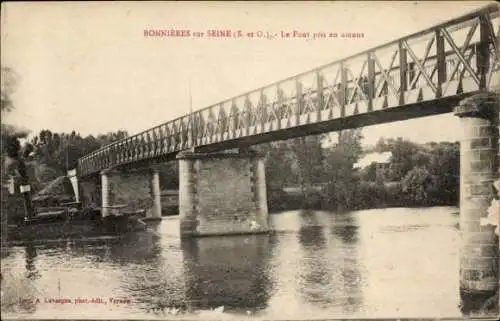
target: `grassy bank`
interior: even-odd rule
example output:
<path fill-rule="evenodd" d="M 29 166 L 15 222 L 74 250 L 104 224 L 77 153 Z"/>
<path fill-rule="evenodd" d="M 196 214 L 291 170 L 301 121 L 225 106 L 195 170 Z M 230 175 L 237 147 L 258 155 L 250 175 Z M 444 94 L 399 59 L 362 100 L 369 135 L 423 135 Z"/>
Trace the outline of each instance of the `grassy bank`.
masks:
<path fill-rule="evenodd" d="M 322 186 L 307 187 L 303 188 L 299 187 L 279 188 L 268 188 L 268 206 L 270 211 L 290 210 L 299 209 L 335 210 L 355 210 L 394 207 L 416 207 L 439 206 L 449 205 L 453 206 L 458 204 L 458 198 L 454 197 L 441 197 L 437 194 L 429 193 L 423 198 L 418 198 L 410 192 L 404 191 L 401 183 L 397 182 L 391 182 L 383 184 L 378 184 L 374 182 L 365 182 L 361 181 L 349 197 L 339 200 L 336 194 L 339 193 L 332 186 L 327 184 Z"/>

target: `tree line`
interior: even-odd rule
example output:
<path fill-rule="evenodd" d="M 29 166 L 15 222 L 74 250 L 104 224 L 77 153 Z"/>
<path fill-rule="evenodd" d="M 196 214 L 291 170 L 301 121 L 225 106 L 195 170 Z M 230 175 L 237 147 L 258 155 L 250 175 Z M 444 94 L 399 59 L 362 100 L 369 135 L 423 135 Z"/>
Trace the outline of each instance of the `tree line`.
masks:
<path fill-rule="evenodd" d="M 380 139 L 375 146 L 363 149 L 361 144 L 363 137 L 360 129 L 338 132 L 338 142 L 328 147 L 322 147 L 326 135 L 311 136 L 267 144 L 260 146 L 260 150 L 266 154 L 266 168 L 270 207 L 287 208 L 291 206 L 336 209 L 344 210 L 392 206 L 415 206 L 454 205 L 458 204 L 459 182 L 459 142 L 445 142 L 420 144 L 401 138 Z M 390 152 L 389 164 L 384 171 L 384 180 L 377 178 L 377 166 L 374 162 L 363 168 L 356 168 L 355 164 L 367 153 L 382 153 Z M 291 197 L 282 192 L 282 186 L 297 186 L 298 193 Z"/>

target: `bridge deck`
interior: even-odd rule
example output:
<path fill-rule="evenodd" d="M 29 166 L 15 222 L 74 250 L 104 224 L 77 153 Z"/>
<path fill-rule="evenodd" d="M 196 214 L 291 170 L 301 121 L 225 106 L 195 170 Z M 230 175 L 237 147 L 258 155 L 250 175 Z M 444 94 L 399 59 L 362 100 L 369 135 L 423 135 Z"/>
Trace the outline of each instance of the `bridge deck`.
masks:
<path fill-rule="evenodd" d="M 192 148 L 205 151 L 215 151 L 244 145 L 364 126 L 374 124 L 450 112 L 461 98 L 483 90 L 497 90 L 500 84 L 498 40 L 500 36 L 498 6 L 493 4 L 468 14 L 408 36 L 252 91 L 167 122 L 122 140 L 113 143 L 78 159 L 78 176 L 93 174 L 105 169 L 128 164 L 173 158 L 178 151 Z"/>

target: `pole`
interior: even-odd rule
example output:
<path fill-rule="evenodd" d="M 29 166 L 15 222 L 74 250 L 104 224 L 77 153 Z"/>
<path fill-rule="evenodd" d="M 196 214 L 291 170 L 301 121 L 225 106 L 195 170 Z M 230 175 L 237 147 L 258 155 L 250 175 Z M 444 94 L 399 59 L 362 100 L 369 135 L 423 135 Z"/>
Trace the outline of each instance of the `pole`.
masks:
<path fill-rule="evenodd" d="M 29 220 L 29 219 L 33 218 L 34 214 L 33 209 L 31 195 L 31 189 L 29 183 L 29 178 L 27 174 L 26 164 L 22 158 L 18 158 L 18 170 L 21 177 L 21 184 L 20 191 L 23 195 L 24 199 L 25 216 L 25 220 Z"/>

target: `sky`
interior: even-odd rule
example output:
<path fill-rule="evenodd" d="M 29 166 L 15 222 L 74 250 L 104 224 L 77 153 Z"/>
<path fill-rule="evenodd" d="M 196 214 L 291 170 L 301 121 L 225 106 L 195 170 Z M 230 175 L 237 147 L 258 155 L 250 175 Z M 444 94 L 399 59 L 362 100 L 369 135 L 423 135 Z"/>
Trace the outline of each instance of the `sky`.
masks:
<path fill-rule="evenodd" d="M 1 51 L 2 65 L 14 68 L 18 78 L 13 98 L 15 109 L 1 121 L 23 126 L 36 133 L 45 127 L 59 133 L 75 130 L 83 135 L 104 133 L 124 129 L 133 134 L 185 114 L 190 110 L 190 91 L 193 111 L 245 92 L 415 32 L 487 5 L 486 1 L 434 2 L 275 2 L 176 3 L 138 2 L 2 3 L 1 18 Z M 458 120 L 451 114 L 367 127 L 363 131 L 366 145 L 374 144 L 380 137 L 403 137 L 419 142 L 457 140 Z M 363 38 L 349 39 L 238 39 L 182 37 L 144 37 L 144 29 L 173 29 L 194 32 L 212 30 L 240 30 L 244 33 L 261 31 L 279 34 L 283 31 L 320 32 L 348 32 L 363 33 Z"/>

